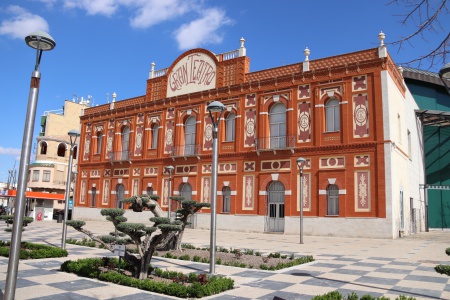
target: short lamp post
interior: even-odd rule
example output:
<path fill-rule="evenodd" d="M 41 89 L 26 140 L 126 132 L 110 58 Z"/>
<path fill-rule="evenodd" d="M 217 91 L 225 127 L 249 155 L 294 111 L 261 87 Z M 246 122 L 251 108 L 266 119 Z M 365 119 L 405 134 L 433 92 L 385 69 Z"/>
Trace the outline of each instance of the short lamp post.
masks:
<path fill-rule="evenodd" d="M 4 300 L 13 300 L 15 297 L 15 293 L 19 260 L 23 224 L 23 220 L 25 209 L 25 203 L 28 172 L 34 127 L 41 75 L 39 70 L 42 52 L 52 50 L 56 45 L 54 39 L 47 33 L 40 31 L 36 31 L 25 37 L 26 44 L 32 48 L 36 49 L 36 59 L 35 68 L 31 75 L 31 79 L 27 110 L 26 114 L 23 139 L 22 144 L 22 149 L 20 158 L 19 175 L 17 185 L 17 191 L 11 241 L 7 275 L 5 286 Z"/>
<path fill-rule="evenodd" d="M 77 139 L 80 135 L 79 131 L 73 129 L 68 132 L 68 134 L 70 138 L 70 153 L 68 167 L 66 185 L 65 197 L 64 216 L 62 236 L 61 249 L 65 249 L 66 245 L 67 229 L 67 223 L 69 207 L 70 191 L 71 182 L 71 178 L 73 159 L 73 154 Z"/>
<path fill-rule="evenodd" d="M 213 101 L 207 106 L 213 127 L 212 136 L 213 141 L 212 158 L 212 167 L 211 196 L 211 217 L 210 240 L 210 274 L 215 274 L 215 263 L 216 241 L 216 213 L 217 191 L 217 175 L 218 153 L 218 130 L 219 122 L 225 109 L 225 107 L 221 102 L 217 101 Z"/>
<path fill-rule="evenodd" d="M 300 218 L 300 244 L 303 244 L 303 179 L 302 181 L 303 173 L 303 169 L 306 161 L 303 157 L 299 157 L 297 160 L 297 164 L 300 172 L 300 189 L 299 187 L 300 193 L 299 198 Z"/>
<path fill-rule="evenodd" d="M 169 183 L 168 200 L 168 217 L 170 221 L 171 219 L 171 212 L 172 206 L 171 208 L 172 199 L 170 198 L 172 195 L 172 175 L 174 168 L 174 166 L 170 165 L 165 169 L 168 171 L 169 175 Z"/>
<path fill-rule="evenodd" d="M 450 63 L 446 63 L 439 72 L 439 76 L 441 79 L 446 88 L 448 93 L 450 94 L 450 86 L 448 85 L 450 81 Z"/>

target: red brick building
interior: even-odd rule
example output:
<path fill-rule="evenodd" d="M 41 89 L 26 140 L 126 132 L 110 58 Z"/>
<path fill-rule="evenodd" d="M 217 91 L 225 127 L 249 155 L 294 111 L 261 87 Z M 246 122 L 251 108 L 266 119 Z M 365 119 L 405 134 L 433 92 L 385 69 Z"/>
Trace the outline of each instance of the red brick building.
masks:
<path fill-rule="evenodd" d="M 151 70 L 145 95 L 129 99 L 114 102 L 86 109 L 81 119 L 81 132 L 76 201 L 74 211 L 75 218 L 100 218 L 98 208 L 121 207 L 121 199 L 152 192 L 161 196 L 160 204 L 163 209 L 168 208 L 169 176 L 166 166 L 175 166 L 172 176 L 173 194 L 209 203 L 211 196 L 212 124 L 206 108 L 211 101 L 219 101 L 227 107 L 219 125 L 217 201 L 217 228 L 227 230 L 299 233 L 299 171 L 296 161 L 300 156 L 306 159 L 302 182 L 303 186 L 304 233 L 314 235 L 361 236 L 392 238 L 409 233 L 412 223 L 418 221 L 411 213 L 413 209 L 424 210 L 419 185 L 423 174 L 421 155 L 419 149 L 419 132 L 414 114 L 416 105 L 405 85 L 402 76 L 389 55 L 381 37 L 381 46 L 372 49 L 309 61 L 309 49 L 305 50 L 305 61 L 250 73 L 250 58 L 246 56 L 243 38 L 239 50 L 217 55 L 205 49 L 193 49 L 182 54 L 168 68 L 159 71 Z M 204 209 L 193 221 L 194 227 L 209 228 L 210 210 Z"/>

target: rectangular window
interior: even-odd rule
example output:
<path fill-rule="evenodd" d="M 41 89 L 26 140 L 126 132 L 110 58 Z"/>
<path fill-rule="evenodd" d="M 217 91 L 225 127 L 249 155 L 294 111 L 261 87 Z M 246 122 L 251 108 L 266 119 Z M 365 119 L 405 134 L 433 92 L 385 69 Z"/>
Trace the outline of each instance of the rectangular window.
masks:
<path fill-rule="evenodd" d="M 40 171 L 38 170 L 33 170 L 33 176 L 32 181 L 39 181 L 39 175 Z"/>
<path fill-rule="evenodd" d="M 51 171 L 45 170 L 43 172 L 43 176 L 42 181 L 45 182 L 50 182 L 50 179 Z"/>

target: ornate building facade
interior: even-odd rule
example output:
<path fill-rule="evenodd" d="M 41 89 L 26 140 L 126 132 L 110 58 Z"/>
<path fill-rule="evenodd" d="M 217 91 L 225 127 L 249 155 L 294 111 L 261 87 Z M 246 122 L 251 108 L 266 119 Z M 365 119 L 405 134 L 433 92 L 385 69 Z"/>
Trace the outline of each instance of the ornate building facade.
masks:
<path fill-rule="evenodd" d="M 309 60 L 310 51 L 306 48 L 304 62 L 252 72 L 242 38 L 239 50 L 216 55 L 206 49 L 193 49 L 182 54 L 166 69 L 155 71 L 153 63 L 145 95 L 111 103 L 87 109 L 81 119 L 81 137 L 78 161 L 79 172 L 74 213 L 76 218 L 93 219 L 100 218 L 99 208 L 122 207 L 121 198 L 150 193 L 161 195 L 160 206 L 167 210 L 171 185 L 173 194 L 203 202 L 211 202 L 212 121 L 205 107 L 213 101 L 219 101 L 227 107 L 219 123 L 218 147 L 217 228 L 225 230 L 299 234 L 300 204 L 304 213 L 304 234 L 309 235 L 392 238 L 410 233 L 412 219 L 409 213 L 413 207 L 420 208 L 423 202 L 419 186 L 423 173 L 421 153 L 419 148 L 420 126 L 413 112 L 417 107 L 383 42 L 384 36 L 380 34 L 380 47 L 316 60 Z M 208 229 L 210 222 L 210 209 L 203 209 L 192 221 L 194 227 Z M 302 197 L 300 197 L 300 176 L 296 161 L 300 156 L 306 159 L 302 180 Z M 173 175 L 166 170 L 169 165 L 174 166 Z"/>

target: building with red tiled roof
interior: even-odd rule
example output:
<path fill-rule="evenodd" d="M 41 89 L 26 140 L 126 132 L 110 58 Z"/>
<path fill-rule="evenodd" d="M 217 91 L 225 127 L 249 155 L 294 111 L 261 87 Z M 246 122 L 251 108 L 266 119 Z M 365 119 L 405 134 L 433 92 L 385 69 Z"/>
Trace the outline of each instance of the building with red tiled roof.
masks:
<path fill-rule="evenodd" d="M 169 68 L 157 71 L 152 64 L 145 95 L 89 108 L 81 118 L 81 141 L 78 161 L 79 173 L 74 213 L 76 219 L 101 219 L 99 209 L 123 206 L 121 200 L 130 196 L 153 193 L 161 196 L 159 203 L 164 210 L 168 210 L 170 194 L 209 203 L 214 192 L 217 196 L 217 229 L 238 231 L 299 234 L 301 219 L 305 235 L 393 238 L 412 233 L 412 228 L 423 229 L 425 208 L 419 185 L 423 176 L 422 154 L 420 150 L 420 126 L 413 112 L 417 107 L 383 42 L 385 34 L 379 34 L 380 47 L 309 61 L 311 50 L 305 49 L 305 60 L 295 64 L 252 72 L 243 39 L 238 50 L 216 55 L 205 49 L 192 49 L 177 57 Z M 212 121 L 206 107 L 213 101 L 220 101 L 226 108 L 219 123 L 218 141 L 217 190 L 212 193 Z M 192 227 L 210 228 L 211 209 L 205 208 L 192 219 Z M 305 159 L 300 188 L 300 173 L 296 161 L 300 157 Z M 140 217 L 127 210 L 128 218 Z M 167 166 L 175 167 L 169 174 Z M 147 213 L 140 214 L 149 219 Z"/>

